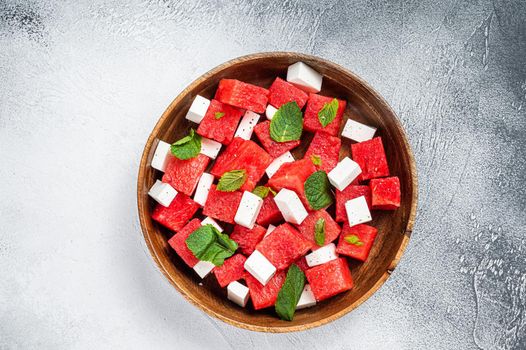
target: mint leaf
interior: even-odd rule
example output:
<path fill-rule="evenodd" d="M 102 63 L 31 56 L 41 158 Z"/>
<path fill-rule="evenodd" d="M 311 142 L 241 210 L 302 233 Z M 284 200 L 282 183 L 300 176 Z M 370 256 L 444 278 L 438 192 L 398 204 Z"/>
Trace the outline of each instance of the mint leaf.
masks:
<path fill-rule="evenodd" d="M 268 195 L 270 190 L 272 190 L 269 187 L 265 186 L 258 186 L 251 192 L 263 199 L 265 199 Z"/>
<path fill-rule="evenodd" d="M 363 246 L 365 244 L 361 241 L 360 241 L 359 237 L 355 235 L 351 235 L 344 237 L 345 242 L 346 242 L 353 245 L 359 246 Z"/>
<path fill-rule="evenodd" d="M 222 246 L 227 248 L 231 251 L 235 252 L 236 249 L 237 251 L 238 245 L 234 240 L 230 239 L 228 235 L 220 232 L 214 227 L 218 241 Z"/>
<path fill-rule="evenodd" d="M 215 112 L 215 115 L 214 116 L 216 120 L 218 120 L 222 118 L 225 114 L 225 112 Z"/>
<path fill-rule="evenodd" d="M 318 113 L 318 118 L 323 127 L 325 127 L 335 119 L 338 109 L 339 105 L 338 101 L 335 97 L 331 102 L 327 103 L 325 103 L 321 110 Z"/>
<path fill-rule="evenodd" d="M 201 136 L 195 133 L 194 129 L 190 129 L 189 135 L 186 136 L 175 142 L 171 146 L 171 152 L 175 157 L 179 159 L 184 160 L 190 159 L 196 157 L 200 153 L 201 149 Z"/>
<path fill-rule="evenodd" d="M 305 276 L 301 269 L 293 263 L 288 270 L 285 282 L 279 292 L 275 305 L 276 312 L 281 319 L 285 320 L 292 321 L 296 307 L 301 295 L 305 284 Z"/>
<path fill-rule="evenodd" d="M 330 188 L 330 184 L 327 175 L 325 171 L 319 170 L 310 175 L 307 179 L 304 184 L 305 191 L 305 195 L 310 205 L 314 210 L 318 210 L 327 207 L 333 203 L 333 199 L 332 194 Z"/>
<path fill-rule="evenodd" d="M 246 170 L 242 169 L 240 170 L 234 170 L 224 173 L 219 180 L 218 184 L 216 188 L 219 191 L 228 192 L 232 192 L 238 190 L 245 182 L 247 178 Z"/>
<path fill-rule="evenodd" d="M 277 142 L 285 142 L 299 140 L 301 137 L 303 129 L 303 120 L 301 111 L 296 102 L 292 101 L 281 106 L 274 115 L 270 123 L 270 135 L 273 140 Z"/>
<path fill-rule="evenodd" d="M 224 260 L 230 257 L 234 254 L 238 247 L 237 243 L 229 238 L 228 235 L 220 233 L 213 225 L 207 224 L 208 225 L 201 226 L 189 235 L 185 242 L 187 246 L 194 255 L 199 260 L 212 262 L 215 266 L 221 266 L 224 262 Z"/>
<path fill-rule="evenodd" d="M 322 164 L 322 160 L 320 156 L 316 155 L 311 155 L 311 159 L 312 163 L 316 166 L 321 166 Z"/>
<path fill-rule="evenodd" d="M 323 218 L 319 218 L 316 222 L 314 227 L 315 233 L 314 232 L 315 241 L 318 246 L 323 246 L 325 242 L 325 219 Z"/>
<path fill-rule="evenodd" d="M 274 196 L 278 195 L 277 194 L 271 187 L 265 186 L 258 186 L 251 192 L 253 193 L 260 197 L 260 198 L 265 199 L 269 194 L 270 193 Z"/>

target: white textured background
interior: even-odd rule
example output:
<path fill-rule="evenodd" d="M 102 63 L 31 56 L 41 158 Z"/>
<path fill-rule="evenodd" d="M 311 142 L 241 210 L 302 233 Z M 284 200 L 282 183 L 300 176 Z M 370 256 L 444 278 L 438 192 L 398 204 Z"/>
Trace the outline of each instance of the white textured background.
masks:
<path fill-rule="evenodd" d="M 467 2 L 450 0 L 344 1 L 133 1 L 1 1 L 0 13 L 0 349 L 98 349 L 102 348 L 151 349 L 297 348 L 318 349 L 526 349 L 526 5 L 525 1 L 477 0 Z M 379 292 L 356 311 L 327 326 L 306 332 L 280 335 L 252 333 L 215 321 L 186 302 L 159 273 L 148 253 L 139 228 L 135 201 L 137 168 L 144 143 L 159 116 L 175 96 L 196 77 L 224 61 L 250 52 L 288 50 L 314 54 L 337 62 L 365 78 L 389 101 L 406 127 L 419 166 L 420 205 L 412 240 L 397 270 Z"/>

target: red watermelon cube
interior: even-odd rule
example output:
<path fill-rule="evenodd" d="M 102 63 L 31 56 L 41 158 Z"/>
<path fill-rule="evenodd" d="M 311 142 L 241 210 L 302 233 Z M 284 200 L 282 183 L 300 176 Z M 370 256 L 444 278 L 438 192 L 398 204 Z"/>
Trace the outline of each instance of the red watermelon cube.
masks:
<path fill-rule="evenodd" d="M 233 231 L 230 235 L 230 238 L 235 241 L 238 245 L 242 253 L 248 256 L 252 254 L 255 249 L 256 245 L 262 240 L 266 232 L 265 228 L 261 226 L 256 224 L 252 229 L 249 229 L 240 225 L 235 225 Z"/>
<path fill-rule="evenodd" d="M 271 187 L 277 191 L 281 190 L 282 188 L 286 188 L 295 192 L 302 201 L 306 209 L 311 209 L 304 193 L 304 183 L 309 176 L 316 171 L 316 168 L 310 159 L 302 159 L 289 163 L 284 163 L 270 179 L 268 183 Z"/>
<path fill-rule="evenodd" d="M 265 121 L 260 123 L 255 126 L 254 131 L 256 135 L 260 142 L 268 153 L 274 158 L 278 157 L 284 153 L 300 145 L 301 141 L 300 140 L 284 142 L 276 142 L 271 138 L 269 129 L 270 125 L 270 121 Z"/>
<path fill-rule="evenodd" d="M 325 104 L 329 103 L 335 98 L 318 95 L 311 93 L 309 97 L 304 115 L 304 129 L 312 132 L 323 131 L 335 137 L 339 133 L 344 111 L 346 107 L 346 102 L 342 100 L 338 100 L 339 106 L 334 120 L 324 127 L 319 120 L 318 113 L 321 111 Z"/>
<path fill-rule="evenodd" d="M 279 270 L 284 270 L 297 259 L 304 255 L 307 251 L 313 247 L 313 243 L 304 238 L 294 227 L 287 223 L 285 223 L 279 226 L 261 241 L 255 248 L 262 254 Z"/>
<path fill-rule="evenodd" d="M 400 186 L 400 182 L 398 177 L 389 177 L 387 178 L 373 179 L 369 182 L 369 186 L 371 190 L 372 198 L 372 209 L 389 210 L 394 210 L 400 207 L 400 203 L 401 193 Z"/>
<path fill-rule="evenodd" d="M 337 253 L 351 257 L 362 261 L 366 261 L 377 234 L 377 229 L 371 226 L 365 224 L 361 224 L 350 227 L 346 224 L 343 229 L 336 249 Z M 357 244 L 352 244 L 345 241 L 345 238 L 353 235 L 358 237 Z"/>
<path fill-rule="evenodd" d="M 192 233 L 200 227 L 201 223 L 199 219 L 193 219 L 177 233 L 168 240 L 169 244 L 189 267 L 194 267 L 199 261 L 188 248 L 186 244 L 186 240 L 190 235 Z"/>
<path fill-rule="evenodd" d="M 269 103 L 273 106 L 277 108 L 281 107 L 284 104 L 293 101 L 295 101 L 301 110 L 303 108 L 308 99 L 308 94 L 290 83 L 278 77 L 277 77 L 269 89 Z"/>
<path fill-rule="evenodd" d="M 324 245 L 328 244 L 336 239 L 340 233 L 341 229 L 340 227 L 326 211 L 323 209 L 317 211 L 311 212 L 304 220 L 301 224 L 297 226 L 300 233 L 307 239 L 313 243 L 313 247 L 317 247 L 315 236 L 315 228 L 316 222 L 320 219 L 325 219 L 325 238 Z"/>
<path fill-rule="evenodd" d="M 197 131 L 198 134 L 207 138 L 212 139 L 223 144 L 228 145 L 232 141 L 240 119 L 244 112 L 242 110 L 220 102 L 216 100 L 212 100 L 208 109 L 203 119 L 199 125 Z"/>
<path fill-rule="evenodd" d="M 257 183 L 263 176 L 267 167 L 273 161 L 272 157 L 253 141 L 236 137 L 223 153 L 220 154 L 211 170 L 211 174 L 216 177 L 220 177 L 227 171 L 245 169 L 247 172 L 247 179 L 245 183 L 241 188 L 241 191 L 252 191 L 255 187 Z"/>
<path fill-rule="evenodd" d="M 176 232 L 182 229 L 185 225 L 192 217 L 199 208 L 199 204 L 194 201 L 183 193 L 178 193 L 168 208 L 159 204 L 156 206 L 152 214 L 152 219 L 158 222 L 164 226 Z"/>
<path fill-rule="evenodd" d="M 242 192 L 237 191 L 231 192 L 224 192 L 216 190 L 216 185 L 212 185 L 208 195 L 208 197 L 203 210 L 203 214 L 212 218 L 229 223 L 234 224 L 234 218 L 242 198 Z"/>
<path fill-rule="evenodd" d="M 389 176 L 389 170 L 381 137 L 375 137 L 373 139 L 351 145 L 352 158 L 361 168 L 362 172 L 359 176 L 359 180 L 366 180 L 374 178 Z"/>
<path fill-rule="evenodd" d="M 265 227 L 271 224 L 274 224 L 284 220 L 282 215 L 274 200 L 273 195 L 269 193 L 269 195 L 263 200 L 263 204 L 260 211 L 256 221 L 258 224 Z"/>
<path fill-rule="evenodd" d="M 240 280 L 244 277 L 244 264 L 247 258 L 241 254 L 236 254 L 230 258 L 225 260 L 222 266 L 217 266 L 212 270 L 220 286 L 224 288 L 225 287 L 232 282 Z"/>
<path fill-rule="evenodd" d="M 181 160 L 173 156 L 169 160 L 162 178 L 162 181 L 169 184 L 178 191 L 190 196 L 194 191 L 201 176 L 205 170 L 211 158 L 199 153 L 196 157 L 186 160 Z"/>
<path fill-rule="evenodd" d="M 339 137 L 332 136 L 323 132 L 316 132 L 304 156 L 305 159 L 310 159 L 312 162 L 312 157 L 315 156 L 320 157 L 321 163 L 318 168 L 328 173 L 338 164 L 339 158 L 339 153 L 341 145 L 341 141 Z"/>
<path fill-rule="evenodd" d="M 311 287 L 311 289 L 315 297 L 318 302 L 326 299 L 353 288 L 353 283 L 350 270 L 347 262 L 345 258 L 339 258 L 314 267 L 305 272 L 306 277 Z"/>
<path fill-rule="evenodd" d="M 286 277 L 286 271 L 278 271 L 269 281 L 264 287 L 257 279 L 255 279 L 249 272 L 245 273 L 245 279 L 247 286 L 249 289 L 250 296 L 255 310 L 257 310 L 269 307 L 274 306 L 279 292 L 285 281 Z"/>
<path fill-rule="evenodd" d="M 365 196 L 366 201 L 370 210 L 371 210 L 371 191 L 369 186 L 361 185 L 348 185 L 342 192 L 336 189 L 335 193 L 336 203 L 336 222 L 347 222 L 348 220 L 345 205 L 347 201 L 361 196 Z"/>
<path fill-rule="evenodd" d="M 223 103 L 252 111 L 258 113 L 264 113 L 268 102 L 269 91 L 261 87 L 233 79 L 222 79 L 219 83 L 219 85 L 215 95 L 215 98 Z"/>

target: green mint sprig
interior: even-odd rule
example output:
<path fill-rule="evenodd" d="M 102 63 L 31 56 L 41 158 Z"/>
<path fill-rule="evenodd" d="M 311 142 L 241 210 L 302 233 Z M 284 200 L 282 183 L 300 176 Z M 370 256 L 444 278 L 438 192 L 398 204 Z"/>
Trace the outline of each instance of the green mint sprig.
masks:
<path fill-rule="evenodd" d="M 279 292 L 275 305 L 276 312 L 281 319 L 289 321 L 293 319 L 296 307 L 305 286 L 305 275 L 301 269 L 293 263 L 288 270 L 285 282 Z"/>
<path fill-rule="evenodd" d="M 200 153 L 201 149 L 201 136 L 196 133 L 193 129 L 190 129 L 189 135 L 186 136 L 175 142 L 171 146 L 171 152 L 175 157 L 179 159 L 184 160 L 190 159 L 196 157 Z"/>
<path fill-rule="evenodd" d="M 333 198 L 332 193 L 330 189 L 330 184 L 327 175 L 325 171 L 319 170 L 310 175 L 304 183 L 305 195 L 310 205 L 314 210 L 318 210 L 330 206 L 333 202 Z"/>
<path fill-rule="evenodd" d="M 314 235 L 316 244 L 319 246 L 323 246 L 325 243 L 325 219 L 323 218 L 319 218 L 316 222 L 314 227 L 315 233 Z"/>
<path fill-rule="evenodd" d="M 344 238 L 345 242 L 359 247 L 364 245 L 364 244 L 360 239 L 358 236 L 354 235 L 350 235 L 345 237 Z"/>
<path fill-rule="evenodd" d="M 224 173 L 219 180 L 217 187 L 218 191 L 228 192 L 232 192 L 237 190 L 243 186 L 247 179 L 247 173 L 245 169 L 241 169 L 239 170 L 234 170 Z"/>
<path fill-rule="evenodd" d="M 281 106 L 274 115 L 270 123 L 270 135 L 273 140 L 277 142 L 285 142 L 299 140 L 301 137 L 303 129 L 303 119 L 301 110 L 295 101 L 291 101 Z"/>
<path fill-rule="evenodd" d="M 187 246 L 197 259 L 204 261 L 208 261 L 212 263 L 216 266 L 221 266 L 224 262 L 224 260 L 230 257 L 234 254 L 238 247 L 237 243 L 229 238 L 229 236 L 220 232 L 211 224 L 207 224 L 200 227 L 189 235 L 185 242 Z"/>
<path fill-rule="evenodd" d="M 318 118 L 322 126 L 325 127 L 335 119 L 338 109 L 339 105 L 338 101 L 335 97 L 331 102 L 327 103 L 325 103 L 321 110 L 318 113 Z"/>
<path fill-rule="evenodd" d="M 263 199 L 264 199 L 271 193 L 275 196 L 277 193 L 271 188 L 267 186 L 258 186 L 251 192 L 253 193 Z"/>

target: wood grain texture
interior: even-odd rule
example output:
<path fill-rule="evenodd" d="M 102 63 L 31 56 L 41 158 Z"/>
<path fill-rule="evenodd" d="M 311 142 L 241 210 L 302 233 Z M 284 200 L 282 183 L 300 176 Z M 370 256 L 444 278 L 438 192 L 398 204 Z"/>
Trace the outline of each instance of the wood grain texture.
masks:
<path fill-rule="evenodd" d="M 147 141 L 140 164 L 137 193 L 139 216 L 146 243 L 157 265 L 173 286 L 192 303 L 211 315 L 232 325 L 256 331 L 271 332 L 287 332 L 303 330 L 326 324 L 353 310 L 372 295 L 385 281 L 398 263 L 408 243 L 415 219 L 417 200 L 417 182 L 416 167 L 410 147 L 403 129 L 391 108 L 372 88 L 353 73 L 335 64 L 313 56 L 287 52 L 273 52 L 245 56 L 226 62 L 200 77 L 181 92 L 162 115 Z M 372 225 L 378 228 L 379 233 L 367 263 L 350 262 L 355 287 L 352 290 L 320 303 L 315 307 L 299 311 L 292 322 L 281 321 L 269 310 L 255 312 L 251 307 L 241 308 L 229 302 L 225 296 L 225 291 L 218 286 L 213 277 L 205 279 L 201 287 L 197 276 L 181 261 L 167 244 L 167 240 L 174 233 L 152 222 L 150 215 L 153 205 L 147 194 L 149 188 L 160 174 L 149 166 L 155 148 L 159 140 L 172 142 L 184 135 L 190 127 L 190 123 L 184 117 L 194 97 L 200 95 L 211 98 L 221 78 L 233 78 L 262 86 L 268 87 L 276 76 L 285 76 L 287 66 L 298 61 L 303 61 L 324 75 L 322 94 L 348 100 L 348 105 L 344 117 L 344 121 L 350 117 L 378 128 L 377 135 L 382 136 L 391 173 L 400 178 L 402 191 L 401 207 L 395 211 L 374 211 Z M 344 140 L 339 158 L 349 155 L 350 142 Z M 301 157 L 306 149 L 305 145 L 293 151 L 296 158 Z"/>

